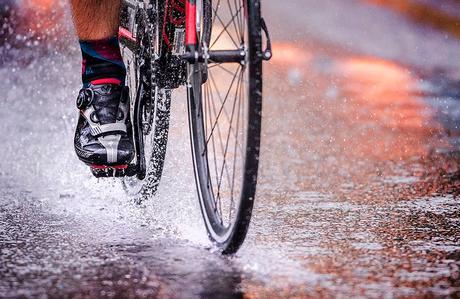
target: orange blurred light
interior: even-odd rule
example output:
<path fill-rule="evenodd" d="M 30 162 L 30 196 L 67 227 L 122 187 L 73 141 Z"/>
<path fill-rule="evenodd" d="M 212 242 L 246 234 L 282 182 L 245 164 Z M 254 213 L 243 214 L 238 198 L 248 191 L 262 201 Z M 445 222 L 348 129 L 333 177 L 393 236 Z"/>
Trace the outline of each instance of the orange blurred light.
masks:
<path fill-rule="evenodd" d="M 450 14 L 431 5 L 427 5 L 420 1 L 408 0 L 363 0 L 366 2 L 387 8 L 406 16 L 414 21 L 429 25 L 458 37 L 460 37 L 460 28 L 458 25 L 460 21 L 460 18 L 452 14 Z"/>
<path fill-rule="evenodd" d="M 274 55 L 272 61 L 275 63 L 279 63 L 297 65 L 303 65 L 308 63 L 313 59 L 313 55 L 305 49 L 292 44 L 293 43 L 281 42 L 277 42 L 279 43 L 274 43 L 273 48 Z"/>
<path fill-rule="evenodd" d="M 56 0 L 25 0 L 24 2 L 23 0 L 23 5 L 28 8 L 37 9 L 44 11 L 50 11 L 56 4 Z"/>
<path fill-rule="evenodd" d="M 283 97 L 293 99 L 297 98 L 309 100 L 299 100 L 297 109 L 305 109 L 305 115 L 311 110 L 314 116 L 323 115 L 323 122 L 317 126 L 330 128 L 330 139 L 343 151 L 343 155 L 380 160 L 396 160 L 419 155 L 426 155 L 428 150 L 426 145 L 433 136 L 442 130 L 442 125 L 435 120 L 434 110 L 420 97 L 419 78 L 402 65 L 384 59 L 357 55 L 338 55 L 325 51 L 317 54 L 310 48 L 287 43 L 274 43 L 274 57 L 269 65 L 274 68 L 272 72 L 279 72 L 285 82 L 289 82 L 289 74 L 294 69 L 299 70 L 299 82 L 309 82 L 306 84 L 283 88 Z M 325 65 L 314 63 L 319 59 L 326 61 Z M 324 152 L 330 145 L 326 142 L 326 149 L 318 149 L 318 152 Z M 304 137 L 293 135 L 291 137 L 300 140 Z M 298 134 L 305 134 L 301 129 Z M 315 143 L 319 146 L 323 143 Z"/>
<path fill-rule="evenodd" d="M 419 99 L 414 96 L 413 92 L 416 87 L 416 79 L 403 67 L 395 63 L 388 61 L 374 58 L 352 57 L 339 62 L 338 68 L 346 80 L 344 88 L 350 93 L 354 94 L 356 99 L 361 103 L 372 108 L 372 118 L 377 121 L 394 128 L 405 129 L 415 129 L 422 128 L 427 121 L 425 105 Z"/>

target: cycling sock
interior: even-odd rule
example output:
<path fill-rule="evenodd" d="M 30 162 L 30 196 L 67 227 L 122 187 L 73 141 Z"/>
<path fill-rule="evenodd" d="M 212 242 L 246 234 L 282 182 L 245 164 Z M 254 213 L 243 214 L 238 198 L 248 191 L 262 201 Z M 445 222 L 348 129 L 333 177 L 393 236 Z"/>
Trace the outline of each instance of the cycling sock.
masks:
<path fill-rule="evenodd" d="M 114 36 L 106 39 L 85 41 L 84 39 L 79 41 L 82 54 L 82 81 L 84 86 L 87 87 L 90 83 L 95 84 L 117 84 L 124 85 L 126 69 L 122 59 L 117 36 Z"/>

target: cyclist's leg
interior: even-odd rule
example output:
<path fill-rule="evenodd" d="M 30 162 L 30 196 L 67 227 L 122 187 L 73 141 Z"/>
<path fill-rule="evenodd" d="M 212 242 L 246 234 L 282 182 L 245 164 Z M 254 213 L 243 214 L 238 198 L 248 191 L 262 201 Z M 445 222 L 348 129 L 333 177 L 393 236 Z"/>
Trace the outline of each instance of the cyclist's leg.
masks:
<path fill-rule="evenodd" d="M 121 56 L 117 37 L 121 0 L 71 0 L 73 17 L 77 34 L 79 38 L 83 57 L 82 62 L 82 80 L 84 85 L 88 85 L 91 81 L 96 80 L 114 78 L 124 82 L 125 72 L 125 68 Z"/>
<path fill-rule="evenodd" d="M 78 37 L 82 40 L 98 40 L 113 36 L 117 34 L 119 23 L 119 16 L 121 1 L 119 0 L 71 0 L 72 12 Z"/>
<path fill-rule="evenodd" d="M 83 88 L 80 92 L 77 104 L 81 112 L 76 131 L 74 142 L 77 155 L 83 162 L 102 169 L 107 165 L 118 166 L 126 166 L 134 156 L 134 149 L 132 141 L 128 135 L 129 109 L 129 102 L 125 100 L 127 96 L 124 90 L 124 83 L 126 71 L 121 55 L 117 35 L 119 23 L 120 0 L 71 0 L 73 17 L 82 53 L 82 74 Z"/>

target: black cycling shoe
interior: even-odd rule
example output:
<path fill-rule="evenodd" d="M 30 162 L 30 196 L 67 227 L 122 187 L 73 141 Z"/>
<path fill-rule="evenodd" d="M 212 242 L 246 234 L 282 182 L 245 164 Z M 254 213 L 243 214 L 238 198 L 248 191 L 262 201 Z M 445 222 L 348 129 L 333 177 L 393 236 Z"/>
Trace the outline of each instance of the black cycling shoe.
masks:
<path fill-rule="evenodd" d="M 91 85 L 91 83 L 88 88 L 84 88 L 80 90 L 77 100 L 77 106 L 80 110 L 80 114 L 76 130 L 74 141 L 75 150 L 79 159 L 90 166 L 94 175 L 98 176 L 98 173 L 108 174 L 100 176 L 115 175 L 116 170 L 123 170 L 127 168 L 134 156 L 134 148 L 131 133 L 132 132 L 129 120 L 129 97 L 128 88 L 123 86 L 112 84 Z"/>

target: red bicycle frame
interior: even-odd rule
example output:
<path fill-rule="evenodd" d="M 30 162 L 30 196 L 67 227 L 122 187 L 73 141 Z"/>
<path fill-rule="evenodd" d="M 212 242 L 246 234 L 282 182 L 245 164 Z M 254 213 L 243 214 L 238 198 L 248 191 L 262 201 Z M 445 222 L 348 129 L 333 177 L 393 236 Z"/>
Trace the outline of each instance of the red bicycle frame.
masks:
<path fill-rule="evenodd" d="M 242 63 L 245 57 L 245 52 L 240 49 L 218 50 L 214 50 L 200 49 L 198 41 L 197 30 L 197 0 L 186 0 L 185 11 L 185 45 L 186 53 L 181 57 L 190 63 L 201 62 L 208 60 L 217 63 Z M 202 52 L 206 50 L 206 54 Z"/>
<path fill-rule="evenodd" d="M 185 19 L 185 43 L 186 49 L 190 51 L 196 49 L 197 42 L 196 21 L 197 12 L 196 11 L 196 0 L 186 0 Z"/>

